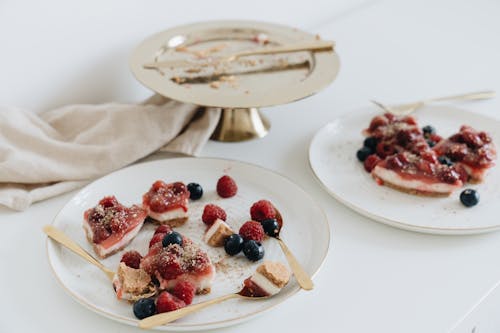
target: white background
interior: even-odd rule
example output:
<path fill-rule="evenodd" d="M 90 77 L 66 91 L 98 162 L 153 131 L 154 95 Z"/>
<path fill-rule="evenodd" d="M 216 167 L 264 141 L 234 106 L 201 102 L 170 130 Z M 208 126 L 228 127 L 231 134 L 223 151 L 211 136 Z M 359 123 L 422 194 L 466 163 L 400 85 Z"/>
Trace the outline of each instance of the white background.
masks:
<path fill-rule="evenodd" d="M 375 223 L 343 207 L 319 187 L 308 166 L 307 151 L 311 138 L 320 127 L 336 117 L 367 105 L 369 99 L 393 102 L 485 89 L 500 91 L 500 49 L 498 41 L 500 30 L 500 1 L 469 1 L 311 1 L 159 1 L 61 1 L 25 1 L 1 0 L 0 8 L 0 106 L 17 106 L 38 111 L 70 103 L 96 103 L 112 101 L 139 101 L 151 93 L 135 81 L 128 69 L 128 57 L 133 47 L 148 35 L 178 24 L 210 19 L 248 19 L 272 21 L 302 28 L 336 41 L 342 65 L 339 77 L 332 85 L 317 95 L 295 103 L 263 110 L 272 122 L 272 131 L 263 139 L 239 144 L 209 143 L 201 155 L 232 158 L 259 164 L 289 176 L 309 192 L 325 209 L 332 227 L 332 245 L 327 261 L 315 280 L 316 288 L 311 293 L 302 292 L 271 312 L 238 327 L 216 331 L 254 332 L 272 327 L 289 332 L 318 331 L 341 332 L 447 332 L 500 277 L 500 233 L 461 237 L 446 237 L 410 233 Z M 37 204 L 21 214 L 0 208 L 0 293 L 0 332 L 136 332 L 140 330 L 116 323 L 92 313 L 75 302 L 60 288 L 48 268 L 42 225 L 49 223 L 72 193 Z M 477 324 L 476 333 L 500 331 L 500 294 L 496 298 L 489 301 L 487 310 L 475 312 L 457 332 L 468 332 Z M 470 110 L 499 117 L 500 103 L 498 99 L 466 105 Z"/>

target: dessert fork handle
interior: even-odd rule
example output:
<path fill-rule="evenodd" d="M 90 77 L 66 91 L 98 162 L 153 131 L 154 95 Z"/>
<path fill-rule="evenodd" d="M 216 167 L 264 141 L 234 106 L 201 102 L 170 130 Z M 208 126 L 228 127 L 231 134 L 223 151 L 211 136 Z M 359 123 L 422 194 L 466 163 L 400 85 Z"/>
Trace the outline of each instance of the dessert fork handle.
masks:
<path fill-rule="evenodd" d="M 276 238 L 283 251 L 288 262 L 296 278 L 298 283 L 302 289 L 307 290 L 312 290 L 314 286 L 313 282 L 309 276 L 302 267 L 298 261 L 290 250 L 284 242 L 280 238 Z"/>
<path fill-rule="evenodd" d="M 154 327 L 168 323 L 185 316 L 198 311 L 212 305 L 220 303 L 230 299 L 235 298 L 242 297 L 239 295 L 234 293 L 215 298 L 207 301 L 195 304 L 173 311 L 159 314 L 140 320 L 137 326 L 144 329 L 149 329 Z"/>
<path fill-rule="evenodd" d="M 258 55 L 273 54 L 294 52 L 301 51 L 311 51 L 332 50 L 336 44 L 332 41 L 322 40 L 316 40 L 314 41 L 309 41 L 286 45 L 283 45 L 265 48 L 261 48 L 245 51 L 238 52 L 228 57 L 228 60 L 233 60 L 240 57 L 254 55 Z"/>
<path fill-rule="evenodd" d="M 43 227 L 43 231 L 51 238 L 75 253 L 92 264 L 96 266 L 100 269 L 107 275 L 110 280 L 113 280 L 115 273 L 106 267 L 100 262 L 70 238 L 64 233 L 58 229 L 51 225 L 47 225 Z"/>
<path fill-rule="evenodd" d="M 423 103 L 426 103 L 434 101 L 458 100 L 474 100 L 487 99 L 495 97 L 496 93 L 493 91 L 478 91 L 480 92 L 475 92 L 463 94 L 454 95 L 442 97 L 428 99 L 423 101 Z"/>

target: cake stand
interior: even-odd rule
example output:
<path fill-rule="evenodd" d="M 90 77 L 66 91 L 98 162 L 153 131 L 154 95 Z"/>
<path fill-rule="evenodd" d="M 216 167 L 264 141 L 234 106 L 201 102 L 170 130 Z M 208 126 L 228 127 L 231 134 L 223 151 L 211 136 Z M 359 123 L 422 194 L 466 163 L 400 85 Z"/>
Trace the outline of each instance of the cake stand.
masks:
<path fill-rule="evenodd" d="M 287 103 L 307 97 L 321 90 L 334 80 L 339 70 L 339 59 L 336 51 L 305 51 L 278 54 L 246 56 L 230 62 L 224 61 L 223 57 L 241 51 L 318 40 L 319 36 L 286 26 L 252 21 L 210 21 L 176 27 L 156 34 L 146 39 L 133 51 L 130 62 L 132 72 L 139 81 L 157 93 L 177 101 L 199 105 L 203 107 L 214 107 L 222 109 L 221 118 L 212 136 L 212 140 L 231 142 L 260 138 L 266 135 L 270 126 L 269 121 L 259 113 L 259 108 Z M 149 68 L 145 65 L 154 62 L 168 63 L 160 68 Z"/>

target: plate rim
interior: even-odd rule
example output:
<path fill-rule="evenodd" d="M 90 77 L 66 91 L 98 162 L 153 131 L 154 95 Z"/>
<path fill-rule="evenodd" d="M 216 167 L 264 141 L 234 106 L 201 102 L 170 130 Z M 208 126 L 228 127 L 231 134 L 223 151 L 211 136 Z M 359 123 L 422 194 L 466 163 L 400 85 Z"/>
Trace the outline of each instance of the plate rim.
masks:
<path fill-rule="evenodd" d="M 315 179 L 326 192 L 335 199 L 353 211 L 358 213 L 370 219 L 370 220 L 403 230 L 428 234 L 434 234 L 454 236 L 486 233 L 500 230 L 500 222 L 496 226 L 478 227 L 452 227 L 448 228 L 444 227 L 419 226 L 388 218 L 381 215 L 375 214 L 363 208 L 353 204 L 336 193 L 323 183 L 313 166 L 312 159 L 312 148 L 319 136 L 327 127 L 336 122 L 351 118 L 354 112 L 350 112 L 330 121 L 316 130 L 310 142 L 308 150 L 308 165 L 313 174 Z M 488 115 L 477 113 L 476 116 L 484 118 L 484 120 L 494 122 L 498 124 L 500 121 Z M 472 113 L 466 109 L 447 104 L 445 105 L 464 113 Z M 366 106 L 355 109 L 358 110 L 371 110 L 370 106 Z M 428 107 L 437 107 L 429 105 Z"/>
<path fill-rule="evenodd" d="M 307 196 L 309 197 L 323 217 L 323 224 L 327 231 L 327 239 L 325 250 L 321 255 L 320 263 L 311 276 L 312 280 L 324 266 L 329 253 L 331 241 L 331 229 L 328 217 L 321 205 L 301 186 L 282 173 L 253 163 L 232 159 L 213 157 L 174 157 L 172 158 L 164 158 L 156 160 L 137 163 L 115 170 L 103 176 L 93 180 L 92 182 L 79 189 L 63 206 L 55 215 L 50 224 L 54 225 L 60 214 L 75 197 L 92 185 L 103 178 L 111 176 L 116 172 L 136 167 L 143 164 L 154 164 L 172 160 L 201 160 L 224 161 L 252 166 L 278 176 L 295 186 Z M 297 284 L 287 297 L 267 308 L 256 311 L 231 319 L 222 320 L 206 324 L 201 323 L 197 324 L 180 325 L 172 323 L 155 327 L 154 330 L 163 331 L 195 331 L 232 326 L 249 320 L 275 308 L 277 306 L 294 296 L 303 289 Z M 130 326 L 137 327 L 138 319 L 124 318 L 113 313 L 104 311 L 88 303 L 67 287 L 56 272 L 49 251 L 54 249 L 58 243 L 47 236 L 45 244 L 46 253 L 50 269 L 55 278 L 58 283 L 68 295 L 86 308 L 104 317 Z"/>

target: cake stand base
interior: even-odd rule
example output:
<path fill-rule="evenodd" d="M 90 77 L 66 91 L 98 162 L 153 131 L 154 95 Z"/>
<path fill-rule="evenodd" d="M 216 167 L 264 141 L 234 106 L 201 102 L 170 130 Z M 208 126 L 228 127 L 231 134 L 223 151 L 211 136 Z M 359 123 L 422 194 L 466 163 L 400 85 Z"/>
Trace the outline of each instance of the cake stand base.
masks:
<path fill-rule="evenodd" d="M 211 137 L 212 140 L 224 142 L 239 142 L 263 137 L 268 133 L 270 126 L 269 121 L 263 116 L 259 112 L 258 108 L 223 108 L 219 122 L 214 132 Z"/>

